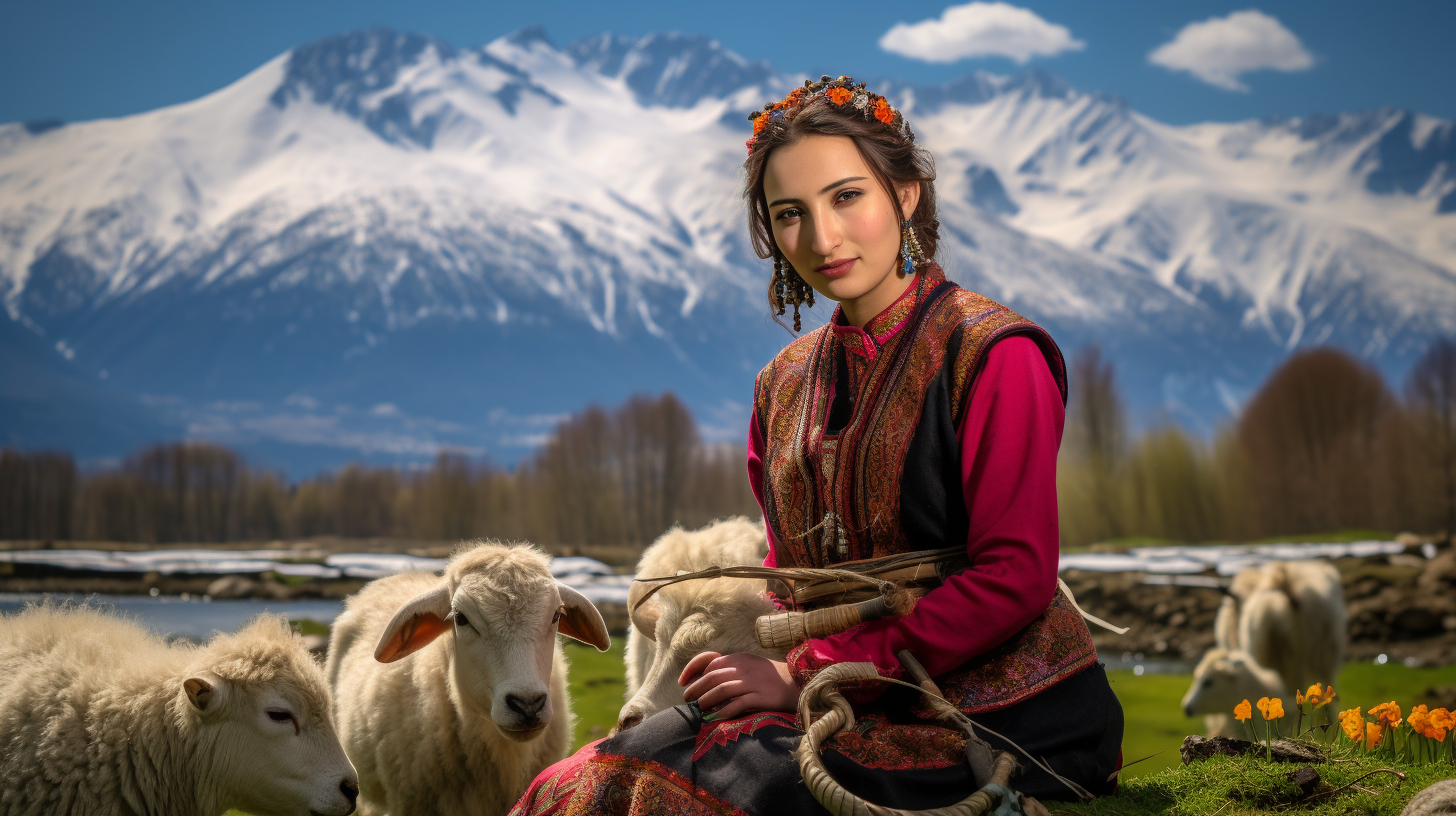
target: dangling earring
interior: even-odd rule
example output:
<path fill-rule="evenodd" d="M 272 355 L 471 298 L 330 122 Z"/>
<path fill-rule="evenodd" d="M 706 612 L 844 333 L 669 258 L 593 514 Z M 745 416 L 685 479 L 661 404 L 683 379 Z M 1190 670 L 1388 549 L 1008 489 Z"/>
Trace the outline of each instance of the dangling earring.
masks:
<path fill-rule="evenodd" d="M 800 304 L 813 308 L 814 302 L 814 291 L 783 257 L 775 253 L 774 258 L 774 274 L 771 283 L 771 299 L 776 309 L 776 316 L 785 315 L 786 304 L 792 303 L 794 312 L 794 329 L 796 333 L 801 331 Z"/>
<path fill-rule="evenodd" d="M 902 223 L 902 243 L 901 254 L 903 261 L 902 271 L 907 275 L 915 275 L 915 270 L 927 262 L 910 219 L 905 219 Z"/>

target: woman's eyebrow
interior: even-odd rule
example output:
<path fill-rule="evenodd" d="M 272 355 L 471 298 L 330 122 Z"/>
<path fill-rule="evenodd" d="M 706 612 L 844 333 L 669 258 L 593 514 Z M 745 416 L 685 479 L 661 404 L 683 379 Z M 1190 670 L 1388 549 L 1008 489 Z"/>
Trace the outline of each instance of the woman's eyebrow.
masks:
<path fill-rule="evenodd" d="M 842 185 L 856 181 L 866 180 L 866 177 L 847 177 L 830 184 L 820 190 L 821 195 L 830 191 Z M 768 206 L 773 207 L 781 204 L 792 203 L 797 203 L 798 199 L 789 198 L 772 201 Z"/>

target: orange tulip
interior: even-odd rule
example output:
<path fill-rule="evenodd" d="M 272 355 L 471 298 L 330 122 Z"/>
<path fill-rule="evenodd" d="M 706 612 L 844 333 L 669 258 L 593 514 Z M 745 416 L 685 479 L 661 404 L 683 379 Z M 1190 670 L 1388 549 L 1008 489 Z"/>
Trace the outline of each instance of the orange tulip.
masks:
<path fill-rule="evenodd" d="M 1355 741 L 1360 740 L 1363 730 L 1363 720 L 1360 706 L 1356 708 L 1340 712 L 1339 716 L 1342 729 L 1349 739 Z"/>
<path fill-rule="evenodd" d="M 1443 741 L 1448 731 L 1456 728 L 1456 715 L 1443 707 L 1431 710 L 1427 716 L 1430 731 L 1427 735 L 1438 742 Z"/>
<path fill-rule="evenodd" d="M 1429 732 L 1429 720 L 1427 710 L 1427 706 L 1422 704 L 1413 707 L 1408 716 L 1407 721 L 1414 732 L 1423 736 L 1430 736 Z"/>
<path fill-rule="evenodd" d="M 1263 697 L 1258 701 L 1257 706 L 1265 720 L 1281 719 L 1285 716 L 1283 710 L 1281 698 L 1273 698 Z"/>
<path fill-rule="evenodd" d="M 1248 721 L 1251 717 L 1251 707 L 1248 699 L 1244 699 L 1241 703 L 1236 706 L 1234 710 L 1234 716 L 1237 721 Z"/>
<path fill-rule="evenodd" d="M 1394 728 L 1400 725 L 1403 720 L 1400 707 L 1393 701 L 1373 706 L 1368 713 L 1376 717 L 1381 725 L 1386 728 Z"/>
<path fill-rule="evenodd" d="M 1372 748 L 1380 743 L 1383 735 L 1383 730 L 1381 726 L 1375 723 L 1366 723 L 1365 746 L 1368 749 Z"/>

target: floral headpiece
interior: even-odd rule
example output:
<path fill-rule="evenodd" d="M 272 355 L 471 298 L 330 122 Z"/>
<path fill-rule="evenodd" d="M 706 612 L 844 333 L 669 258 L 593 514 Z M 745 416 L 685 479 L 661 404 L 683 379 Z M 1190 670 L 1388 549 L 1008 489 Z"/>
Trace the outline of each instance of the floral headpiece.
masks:
<path fill-rule="evenodd" d="M 820 96 L 828 98 L 831 103 L 840 108 L 848 107 L 900 131 L 904 136 L 913 140 L 913 136 L 902 115 L 889 104 L 885 97 L 865 91 L 865 83 L 855 83 L 849 76 L 841 76 L 836 79 L 824 74 L 819 81 L 805 80 L 804 85 L 795 89 L 779 102 L 766 104 L 762 110 L 748 114 L 753 123 L 753 137 L 745 142 L 749 153 L 753 152 L 761 134 L 768 128 L 785 125 L 807 103 Z"/>

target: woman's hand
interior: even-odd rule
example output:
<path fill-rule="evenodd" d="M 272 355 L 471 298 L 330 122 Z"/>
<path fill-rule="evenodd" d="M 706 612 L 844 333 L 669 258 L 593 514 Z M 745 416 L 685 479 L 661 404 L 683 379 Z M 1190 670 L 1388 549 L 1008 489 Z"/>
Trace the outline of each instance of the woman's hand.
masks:
<path fill-rule="evenodd" d="M 751 654 L 722 655 L 715 652 L 702 652 L 692 659 L 680 675 L 679 684 L 684 687 L 685 700 L 696 701 L 705 715 L 705 721 L 728 719 L 756 710 L 793 711 L 798 703 L 799 688 L 790 675 L 787 664 Z"/>

